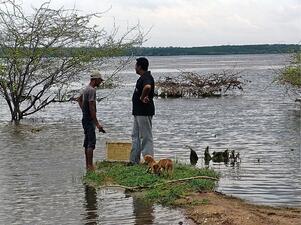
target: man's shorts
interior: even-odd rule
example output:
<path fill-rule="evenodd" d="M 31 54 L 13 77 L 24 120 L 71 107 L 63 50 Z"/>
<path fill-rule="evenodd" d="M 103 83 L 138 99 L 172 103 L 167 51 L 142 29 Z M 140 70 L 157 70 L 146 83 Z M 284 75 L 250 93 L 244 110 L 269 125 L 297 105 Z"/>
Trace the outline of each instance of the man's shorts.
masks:
<path fill-rule="evenodd" d="M 96 141 L 95 127 L 96 127 L 93 121 L 86 120 L 82 120 L 83 130 L 84 128 L 84 134 L 85 134 L 83 147 L 86 149 L 95 149 Z"/>

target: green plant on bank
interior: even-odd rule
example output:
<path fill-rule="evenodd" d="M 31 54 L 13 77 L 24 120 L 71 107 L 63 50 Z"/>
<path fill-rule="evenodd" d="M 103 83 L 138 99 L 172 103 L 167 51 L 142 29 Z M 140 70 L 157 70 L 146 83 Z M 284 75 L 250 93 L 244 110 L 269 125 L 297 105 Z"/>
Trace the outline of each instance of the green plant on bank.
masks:
<path fill-rule="evenodd" d="M 291 87 L 299 89 L 299 92 L 301 92 L 301 53 L 300 51 L 294 54 L 293 54 L 289 65 L 285 67 L 280 71 L 280 75 L 278 76 L 277 80 L 280 84 L 287 85 L 291 86 Z"/>
<path fill-rule="evenodd" d="M 141 187 L 142 195 L 146 201 L 155 202 L 165 205 L 172 205 L 176 204 L 176 200 L 186 196 L 194 192 L 207 191 L 213 191 L 216 185 L 216 181 L 209 179 L 194 179 L 181 182 L 176 182 L 168 183 L 168 181 L 200 176 L 206 176 L 214 178 L 218 178 L 218 174 L 212 170 L 204 168 L 200 169 L 189 165 L 175 164 L 173 173 L 170 177 L 166 174 L 160 175 L 160 176 L 147 172 L 147 167 L 144 165 L 127 166 L 123 163 L 115 163 L 103 161 L 104 162 L 98 162 L 96 171 L 87 173 L 84 178 L 84 182 L 89 185 L 96 187 L 110 185 L 119 185 L 129 187 Z"/>

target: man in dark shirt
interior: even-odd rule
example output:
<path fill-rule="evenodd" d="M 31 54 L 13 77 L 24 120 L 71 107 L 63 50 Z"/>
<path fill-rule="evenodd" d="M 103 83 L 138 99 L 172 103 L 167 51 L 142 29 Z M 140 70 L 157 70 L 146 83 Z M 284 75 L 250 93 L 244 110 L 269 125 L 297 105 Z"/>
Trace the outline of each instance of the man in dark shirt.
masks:
<path fill-rule="evenodd" d="M 134 117 L 134 123 L 132 135 L 132 148 L 130 158 L 130 162 L 137 165 L 140 161 L 141 152 L 143 156 L 148 155 L 154 155 L 153 145 L 152 128 L 152 118 L 155 113 L 155 108 L 153 100 L 154 94 L 155 83 L 150 71 L 148 71 L 149 62 L 146 58 L 142 57 L 137 59 L 135 69 L 137 74 L 140 76 L 136 84 L 132 99 L 132 114 Z"/>
<path fill-rule="evenodd" d="M 78 98 L 78 102 L 83 114 L 82 120 L 82 124 L 84 131 L 85 136 L 84 141 L 83 147 L 85 148 L 86 166 L 87 170 L 94 170 L 93 161 L 93 152 L 95 148 L 96 141 L 95 128 L 97 127 L 98 130 L 104 132 L 104 131 L 96 116 L 96 91 L 95 87 L 99 87 L 103 80 L 99 71 L 92 71 L 90 78 L 90 82 L 88 86 L 84 90 L 80 97 Z"/>

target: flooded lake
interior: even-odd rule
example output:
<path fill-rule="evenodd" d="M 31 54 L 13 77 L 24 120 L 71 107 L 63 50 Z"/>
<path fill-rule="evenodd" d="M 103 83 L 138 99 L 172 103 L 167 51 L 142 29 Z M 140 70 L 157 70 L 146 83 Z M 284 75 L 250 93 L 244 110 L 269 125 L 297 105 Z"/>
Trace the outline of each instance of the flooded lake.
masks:
<path fill-rule="evenodd" d="M 168 157 L 188 162 L 190 151 L 185 145 L 192 146 L 201 158 L 206 146 L 210 146 L 210 151 L 223 151 L 228 148 L 240 153 L 241 163 L 233 166 L 222 163 L 214 163 L 209 166 L 221 173 L 221 179 L 217 190 L 227 194 L 237 196 L 255 203 L 278 206 L 301 206 L 300 131 L 301 122 L 300 107 L 294 102 L 294 98 L 284 94 L 285 90 L 281 87 L 272 84 L 275 71 L 287 63 L 285 55 L 232 55 L 228 56 L 197 56 L 149 57 L 151 70 L 155 79 L 164 76 L 176 76 L 180 70 L 208 73 L 233 68 L 242 71 L 242 77 L 252 82 L 246 84 L 243 93 L 219 98 L 185 99 L 155 99 L 156 115 L 153 120 L 153 131 L 156 157 Z M 133 197 L 126 195 L 118 190 L 96 190 L 83 186 L 82 179 L 84 172 L 84 155 L 82 147 L 83 133 L 81 125 L 81 112 L 76 104 L 71 103 L 51 105 L 45 110 L 25 120 L 17 127 L 9 124 L 10 116 L 4 100 L 0 97 L 0 148 L 2 152 L 0 159 L 0 224 L 180 224 L 190 224 L 183 213 L 177 209 L 166 208 L 159 205 L 148 205 Z M 98 115 L 108 134 L 97 134 L 96 160 L 104 159 L 105 141 L 111 139 L 130 139 L 132 127 L 131 104 L 131 96 L 137 76 L 132 68 L 121 72 L 120 87 L 114 90 L 101 90 L 96 94 L 100 97 L 109 94 L 109 98 L 98 103 Z M 200 167 L 205 166 L 202 157 L 196 165 Z M 36 128 L 42 129 L 36 133 Z M 84 82 L 89 83 L 87 78 Z"/>

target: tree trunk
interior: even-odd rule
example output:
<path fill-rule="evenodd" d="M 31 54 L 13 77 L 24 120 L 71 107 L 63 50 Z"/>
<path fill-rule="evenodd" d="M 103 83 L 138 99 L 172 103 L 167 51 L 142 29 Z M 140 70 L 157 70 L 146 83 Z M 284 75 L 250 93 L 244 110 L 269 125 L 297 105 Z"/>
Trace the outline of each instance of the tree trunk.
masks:
<path fill-rule="evenodd" d="M 23 120 L 23 114 L 21 110 L 20 111 L 20 107 L 18 103 L 16 103 L 15 102 L 13 111 L 11 111 L 11 118 L 12 122 L 17 122 L 21 120 L 22 118 Z"/>

